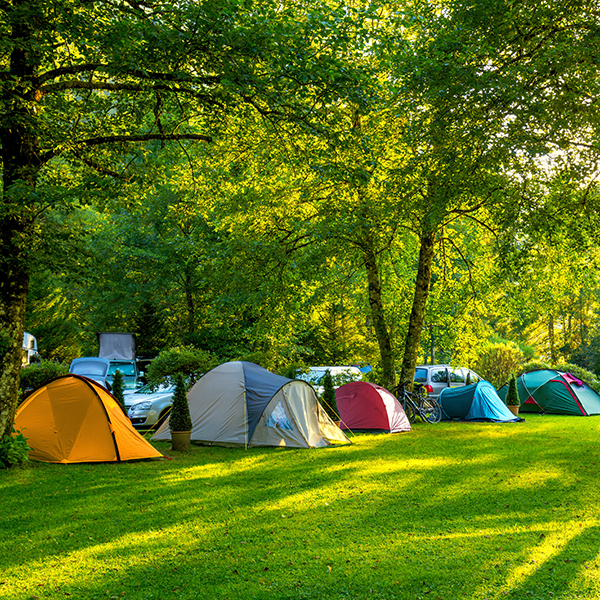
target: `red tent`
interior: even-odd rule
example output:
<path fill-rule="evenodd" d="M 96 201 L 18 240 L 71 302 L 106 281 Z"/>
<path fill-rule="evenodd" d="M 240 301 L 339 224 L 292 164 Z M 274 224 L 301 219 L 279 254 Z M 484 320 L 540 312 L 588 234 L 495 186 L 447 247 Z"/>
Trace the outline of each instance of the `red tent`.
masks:
<path fill-rule="evenodd" d="M 360 381 L 348 383 L 336 389 L 336 402 L 341 421 L 340 429 L 349 429 L 355 431 L 380 431 L 392 433 L 410 431 L 411 429 L 410 423 L 400 403 L 393 394 L 384 388 L 375 384 Z"/>

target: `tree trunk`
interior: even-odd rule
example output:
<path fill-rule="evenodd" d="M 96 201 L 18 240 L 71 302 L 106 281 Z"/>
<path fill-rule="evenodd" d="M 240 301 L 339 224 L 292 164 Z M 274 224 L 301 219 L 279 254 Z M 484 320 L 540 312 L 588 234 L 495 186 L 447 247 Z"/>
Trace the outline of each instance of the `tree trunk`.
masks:
<path fill-rule="evenodd" d="M 0 155 L 2 166 L 2 194 L 0 206 L 0 437 L 12 431 L 18 396 L 23 336 L 25 324 L 25 308 L 29 282 L 27 256 L 31 249 L 36 198 L 34 192 L 40 166 L 35 127 L 36 119 L 34 106 L 38 100 L 28 81 L 34 73 L 37 57 L 33 38 L 36 25 L 34 17 L 35 3 L 21 2 L 17 8 L 28 12 L 29 17 L 19 19 L 11 14 L 11 33 L 13 48 L 10 57 L 10 78 L 4 80 L 0 89 Z"/>
<path fill-rule="evenodd" d="M 432 264 L 434 255 L 435 232 L 422 235 L 421 239 L 417 277 L 415 287 L 415 291 L 406 339 L 400 380 L 402 384 L 409 381 L 411 386 L 414 379 L 415 369 L 419 352 L 421 335 L 431 279 Z"/>
<path fill-rule="evenodd" d="M 554 318 L 551 314 L 548 319 L 548 333 L 549 347 L 550 361 L 553 366 L 557 361 L 556 357 L 555 338 L 555 329 Z"/>
<path fill-rule="evenodd" d="M 379 347 L 382 370 L 382 382 L 383 386 L 389 389 L 394 389 L 396 382 L 395 365 L 390 334 L 386 322 L 384 309 L 381 292 L 380 275 L 375 253 L 370 245 L 367 242 L 367 247 L 363 249 L 365 266 L 367 275 L 369 302 L 372 322 L 376 335 Z"/>
<path fill-rule="evenodd" d="M 12 431 L 17 403 L 19 386 L 23 337 L 25 322 L 25 308 L 28 285 L 28 277 L 17 264 L 9 265 L 7 261 L 2 260 L 2 274 L 0 284 L 0 439 Z M 0 243 L 0 252 L 5 253 L 7 246 L 4 234 Z M 5 224 L 0 220 L 0 228 Z M 15 264 L 19 261 L 9 261 Z"/>

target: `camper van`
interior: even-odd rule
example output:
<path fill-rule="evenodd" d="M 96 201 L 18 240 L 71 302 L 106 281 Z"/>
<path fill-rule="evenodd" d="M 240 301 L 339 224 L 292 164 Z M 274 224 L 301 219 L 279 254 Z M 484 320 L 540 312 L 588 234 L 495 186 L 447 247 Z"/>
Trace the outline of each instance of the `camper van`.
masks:
<path fill-rule="evenodd" d="M 22 348 L 22 366 L 25 367 L 39 359 L 39 356 L 37 348 L 37 340 L 31 333 L 25 332 L 24 334 Z"/>
<path fill-rule="evenodd" d="M 138 370 L 136 355 L 136 340 L 135 335 L 131 333 L 111 332 L 101 332 L 97 334 L 99 349 L 98 357 L 107 359 L 111 362 L 107 375 L 107 381 L 112 385 L 115 373 L 118 369 L 123 376 L 124 389 L 126 393 L 130 392 L 140 387 L 143 373 Z"/>

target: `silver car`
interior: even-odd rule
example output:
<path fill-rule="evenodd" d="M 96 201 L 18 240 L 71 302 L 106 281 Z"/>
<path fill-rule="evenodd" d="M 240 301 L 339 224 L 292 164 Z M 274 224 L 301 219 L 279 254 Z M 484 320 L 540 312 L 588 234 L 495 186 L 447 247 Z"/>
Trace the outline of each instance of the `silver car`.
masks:
<path fill-rule="evenodd" d="M 172 400 L 175 389 L 175 385 L 162 385 L 154 390 L 151 385 L 147 385 L 124 396 L 125 405 L 128 410 L 128 416 L 134 427 L 144 429 L 150 428 L 156 425 L 160 425 L 170 411 L 172 404 Z"/>
<path fill-rule="evenodd" d="M 437 399 L 441 391 L 446 388 L 453 387 L 460 387 L 465 385 L 470 374 L 470 382 L 474 384 L 482 379 L 479 375 L 470 369 L 453 367 L 446 364 L 440 364 L 438 365 L 421 365 L 416 367 L 414 382 L 423 385 L 427 391 L 429 396 Z"/>

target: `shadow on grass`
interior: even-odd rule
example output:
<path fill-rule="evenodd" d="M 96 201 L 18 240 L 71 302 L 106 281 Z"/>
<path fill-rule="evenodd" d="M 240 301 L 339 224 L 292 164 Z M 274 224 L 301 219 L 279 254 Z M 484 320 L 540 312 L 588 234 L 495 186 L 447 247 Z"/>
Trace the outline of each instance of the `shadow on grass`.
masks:
<path fill-rule="evenodd" d="M 512 593 L 528 598 L 535 587 L 557 594 L 572 588 L 591 591 L 586 574 L 598 575 L 595 559 L 597 543 L 595 469 L 585 457 L 594 456 L 598 425 L 578 420 L 539 420 L 530 425 L 526 422 L 508 425 L 472 424 L 417 425 L 410 434 L 355 436 L 353 446 L 315 450 L 195 448 L 171 461 L 94 465 L 36 465 L 32 468 L 2 474 L 1 569 L 0 598 L 63 597 L 95 598 L 125 595 L 132 598 L 322 598 L 499 598 Z"/>

